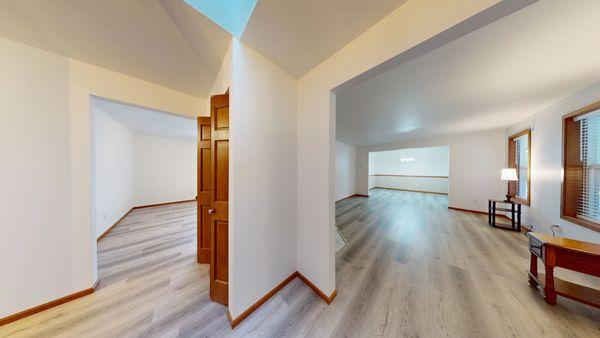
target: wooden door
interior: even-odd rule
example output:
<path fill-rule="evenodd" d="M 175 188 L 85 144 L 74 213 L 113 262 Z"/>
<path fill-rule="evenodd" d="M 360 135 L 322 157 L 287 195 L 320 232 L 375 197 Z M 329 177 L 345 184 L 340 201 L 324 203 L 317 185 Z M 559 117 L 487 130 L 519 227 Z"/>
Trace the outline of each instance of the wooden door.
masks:
<path fill-rule="evenodd" d="M 198 117 L 198 138 L 197 161 L 197 258 L 198 263 L 210 264 L 211 223 L 208 211 L 211 207 L 211 150 L 211 117 Z"/>
<path fill-rule="evenodd" d="M 210 290 L 211 300 L 227 305 L 228 301 L 228 196 L 229 151 L 229 94 L 211 96 L 211 149 L 212 159 L 211 172 L 212 176 L 211 195 L 211 233 Z"/>

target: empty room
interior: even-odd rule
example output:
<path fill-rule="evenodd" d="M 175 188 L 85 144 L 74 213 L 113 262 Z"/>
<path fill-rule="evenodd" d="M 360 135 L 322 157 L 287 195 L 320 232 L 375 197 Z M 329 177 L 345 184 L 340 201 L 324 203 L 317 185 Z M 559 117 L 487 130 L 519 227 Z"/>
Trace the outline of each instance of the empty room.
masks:
<path fill-rule="evenodd" d="M 302 0 L 0 0 L 0 211 L 0 337 L 597 337 L 600 329 L 600 4 L 597 0 Z"/>

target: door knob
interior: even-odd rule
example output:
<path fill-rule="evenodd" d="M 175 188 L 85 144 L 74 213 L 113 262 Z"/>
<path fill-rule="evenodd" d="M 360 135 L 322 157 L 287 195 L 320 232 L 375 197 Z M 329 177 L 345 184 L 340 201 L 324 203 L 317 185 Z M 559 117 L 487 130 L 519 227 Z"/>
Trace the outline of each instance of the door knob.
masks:
<path fill-rule="evenodd" d="M 215 213 L 215 209 L 212 208 L 208 210 L 208 214 L 211 215 Z"/>

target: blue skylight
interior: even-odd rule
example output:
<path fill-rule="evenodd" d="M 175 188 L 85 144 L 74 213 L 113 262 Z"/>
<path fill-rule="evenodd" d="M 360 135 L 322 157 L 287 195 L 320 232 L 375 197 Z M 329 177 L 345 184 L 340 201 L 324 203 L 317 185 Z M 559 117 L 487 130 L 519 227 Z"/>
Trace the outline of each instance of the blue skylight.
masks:
<path fill-rule="evenodd" d="M 199 11 L 220 26 L 238 38 L 242 38 L 241 37 L 258 0 L 184 0 L 190 5 Z"/>

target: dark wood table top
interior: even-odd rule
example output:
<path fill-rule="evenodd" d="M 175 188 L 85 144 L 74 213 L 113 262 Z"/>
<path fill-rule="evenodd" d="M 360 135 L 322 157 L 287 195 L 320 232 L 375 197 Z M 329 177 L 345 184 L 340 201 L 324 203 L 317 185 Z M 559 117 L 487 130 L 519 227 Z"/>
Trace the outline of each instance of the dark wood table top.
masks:
<path fill-rule="evenodd" d="M 561 237 L 557 237 L 545 234 L 539 233 L 528 233 L 528 236 L 533 236 L 537 238 L 542 241 L 546 245 L 552 246 L 572 251 L 596 256 L 600 256 L 600 244 L 580 241 Z"/>

